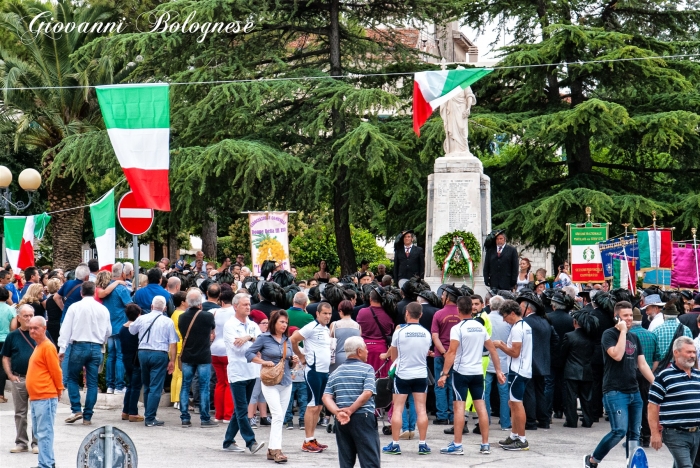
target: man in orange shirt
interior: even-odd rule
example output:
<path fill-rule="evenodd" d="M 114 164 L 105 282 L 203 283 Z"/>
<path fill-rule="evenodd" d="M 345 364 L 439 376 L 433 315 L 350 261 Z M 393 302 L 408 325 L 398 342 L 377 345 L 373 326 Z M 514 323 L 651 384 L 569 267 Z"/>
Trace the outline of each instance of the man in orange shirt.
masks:
<path fill-rule="evenodd" d="M 33 431 L 38 443 L 39 450 L 38 461 L 38 468 L 51 468 L 55 466 L 53 446 L 54 436 L 54 424 L 58 401 L 64 389 L 62 382 L 62 373 L 55 346 L 46 336 L 46 320 L 41 316 L 35 316 L 29 323 L 30 336 L 37 344 L 29 361 L 26 379 L 26 389 L 31 402 Z"/>

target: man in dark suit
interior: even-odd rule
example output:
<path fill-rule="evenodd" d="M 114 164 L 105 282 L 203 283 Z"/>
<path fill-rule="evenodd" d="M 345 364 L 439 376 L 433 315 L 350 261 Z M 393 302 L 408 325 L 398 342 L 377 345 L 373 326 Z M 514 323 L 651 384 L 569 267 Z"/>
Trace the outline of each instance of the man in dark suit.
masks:
<path fill-rule="evenodd" d="M 573 319 L 569 313 L 570 309 L 569 298 L 563 290 L 556 290 L 551 300 L 551 304 L 553 311 L 547 314 L 548 319 L 559 337 L 563 337 L 568 333 L 574 331 Z M 552 399 L 552 406 L 555 418 L 561 419 L 564 411 L 564 394 L 563 375 L 565 362 L 561 357 L 561 340 L 559 345 L 552 357 L 551 363 L 552 375 L 554 382 L 554 393 Z"/>
<path fill-rule="evenodd" d="M 694 297 L 693 304 L 693 309 L 685 314 L 678 317 L 679 321 L 690 329 L 694 338 L 697 338 L 700 333 L 700 329 L 698 325 L 698 318 L 700 318 L 700 293 Z"/>
<path fill-rule="evenodd" d="M 397 283 L 402 279 L 409 279 L 416 275 L 423 279 L 424 277 L 425 258 L 423 249 L 414 244 L 415 239 L 413 230 L 408 230 L 401 233 L 397 238 L 395 242 L 394 271 L 394 279 Z"/>
<path fill-rule="evenodd" d="M 577 397 L 580 401 L 583 415 L 582 427 L 591 427 L 594 419 L 591 409 L 591 400 L 593 388 L 593 373 L 591 365 L 594 349 L 594 343 L 579 326 L 578 322 L 574 319 L 574 331 L 565 334 L 561 345 L 561 358 L 565 364 L 563 372 L 564 382 L 564 410 L 566 418 L 565 427 L 576 428 L 578 423 L 577 404 Z"/>
<path fill-rule="evenodd" d="M 484 280 L 487 287 L 502 290 L 513 290 L 517 283 L 519 267 L 518 253 L 516 249 L 506 243 L 505 231 L 498 231 L 496 238 L 496 245 L 488 249 L 485 254 L 484 271 Z"/>

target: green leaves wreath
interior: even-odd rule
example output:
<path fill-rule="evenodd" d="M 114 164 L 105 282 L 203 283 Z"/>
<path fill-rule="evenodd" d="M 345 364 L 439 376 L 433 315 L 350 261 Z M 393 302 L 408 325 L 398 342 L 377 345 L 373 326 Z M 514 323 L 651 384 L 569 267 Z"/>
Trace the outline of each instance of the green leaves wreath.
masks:
<path fill-rule="evenodd" d="M 481 260 L 481 244 L 472 233 L 458 230 L 447 233 L 440 237 L 433 248 L 433 252 L 436 263 L 442 268 L 446 257 L 450 252 L 453 246 L 453 237 L 461 237 L 474 265 L 475 272 Z M 469 276 L 469 266 L 467 261 L 463 258 L 458 261 L 452 261 L 447 272 L 453 276 Z"/>

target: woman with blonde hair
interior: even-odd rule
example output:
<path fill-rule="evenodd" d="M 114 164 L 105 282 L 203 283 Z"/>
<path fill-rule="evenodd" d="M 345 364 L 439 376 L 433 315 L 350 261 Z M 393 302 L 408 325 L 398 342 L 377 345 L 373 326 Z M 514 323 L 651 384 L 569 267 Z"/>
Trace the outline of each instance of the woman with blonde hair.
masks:
<path fill-rule="evenodd" d="M 95 298 L 98 302 L 103 303 L 103 299 L 106 298 L 119 284 L 126 286 L 126 282 L 119 280 L 112 282 L 112 276 L 111 272 L 107 271 L 99 271 L 96 276 L 95 283 L 96 289 Z"/>
<path fill-rule="evenodd" d="M 39 283 L 31 284 L 25 294 L 18 304 L 17 311 L 22 305 L 27 304 L 31 305 L 34 309 L 34 316 L 41 316 L 46 318 L 46 314 L 43 285 Z"/>

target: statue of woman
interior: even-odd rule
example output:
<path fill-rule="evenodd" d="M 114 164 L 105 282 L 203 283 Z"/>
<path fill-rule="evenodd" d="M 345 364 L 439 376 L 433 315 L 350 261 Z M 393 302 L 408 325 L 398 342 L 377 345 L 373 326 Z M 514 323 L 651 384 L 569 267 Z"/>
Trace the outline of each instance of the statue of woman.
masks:
<path fill-rule="evenodd" d="M 468 147 L 468 118 L 470 114 L 470 107 L 476 104 L 476 97 L 469 86 L 463 90 L 464 91 L 440 106 L 440 115 L 443 120 L 446 136 L 443 147 L 446 155 L 462 152 L 471 154 Z"/>

